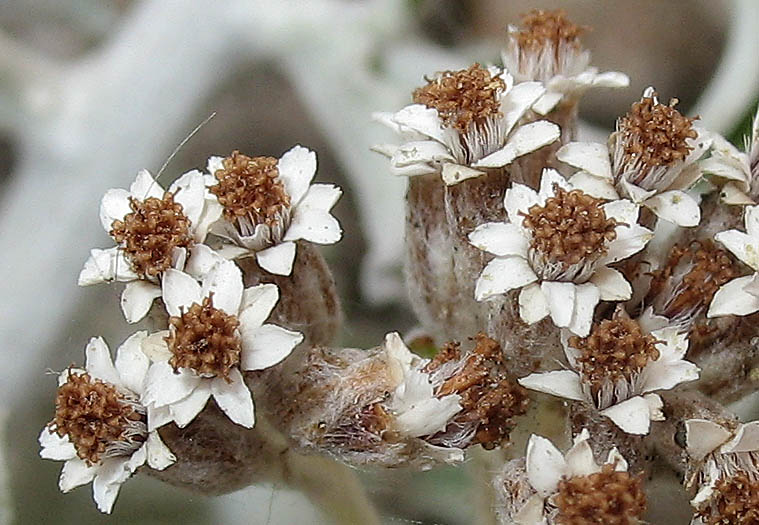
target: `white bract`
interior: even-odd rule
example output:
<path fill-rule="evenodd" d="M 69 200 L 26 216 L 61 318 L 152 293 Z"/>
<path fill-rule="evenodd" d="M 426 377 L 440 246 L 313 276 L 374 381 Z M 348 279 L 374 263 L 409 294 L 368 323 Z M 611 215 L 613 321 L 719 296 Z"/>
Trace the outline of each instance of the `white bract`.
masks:
<path fill-rule="evenodd" d="M 161 295 L 160 276 L 137 275 L 130 259 L 123 252 L 123 246 L 119 245 L 108 249 L 93 249 L 79 276 L 78 285 L 83 286 L 116 281 L 127 283 L 121 298 L 121 306 L 126 319 L 130 323 L 136 323 L 146 315 L 155 299 Z M 221 215 L 221 208 L 213 196 L 208 193 L 204 183 L 203 175 L 197 171 L 191 171 L 184 174 L 171 185 L 168 190 L 174 197 L 174 202 L 182 205 L 182 212 L 189 220 L 189 233 L 194 243 L 203 243 L 210 227 Z M 130 204 L 133 199 L 142 202 L 149 198 L 163 199 L 165 191 L 147 170 L 141 170 L 129 189 L 108 189 L 101 202 L 100 209 L 100 221 L 106 232 L 111 233 L 114 221 L 124 221 L 125 217 L 132 212 Z M 171 255 L 173 267 L 181 269 L 188 256 L 186 247 L 176 247 Z"/>
<path fill-rule="evenodd" d="M 497 91 L 496 98 L 499 111 L 486 117 L 483 122 L 473 121 L 464 133 L 444 123 L 436 109 L 420 104 L 412 104 L 395 113 L 374 113 L 375 120 L 389 127 L 400 136 L 403 144 L 375 146 L 375 151 L 390 157 L 392 174 L 410 176 L 440 173 L 445 184 L 452 185 L 484 174 L 486 168 L 501 168 L 508 165 L 517 158 L 532 152 L 557 140 L 561 134 L 557 124 L 544 120 L 517 125 L 519 121 L 545 92 L 545 88 L 538 82 L 527 82 L 514 85 L 513 79 L 507 71 L 491 66 L 488 70 L 493 78 L 501 78 L 505 87 Z"/>
<path fill-rule="evenodd" d="M 134 422 L 128 438 L 137 437 L 137 441 L 107 443 L 105 452 L 97 463 L 90 464 L 78 456 L 74 445 L 67 435 L 61 437 L 48 427 L 44 428 L 39 437 L 42 458 L 65 461 L 60 477 L 59 486 L 61 491 L 65 493 L 89 482 L 93 482 L 93 496 L 99 510 L 105 513 L 110 513 L 122 484 L 140 467 L 146 463 L 153 469 L 162 470 L 174 463 L 175 457 L 161 440 L 157 432 L 148 430 L 144 422 Z M 140 350 L 141 343 L 147 336 L 147 332 L 138 332 L 127 339 L 117 350 L 115 366 L 111 359 L 108 347 L 102 338 L 92 338 L 86 349 L 86 363 L 85 370 L 72 369 L 66 370 L 59 375 L 59 386 L 66 383 L 70 374 L 87 374 L 93 379 L 112 385 L 135 407 L 140 406 L 144 410 L 144 386 L 149 364 L 148 357 Z M 139 439 L 145 439 L 140 446 Z"/>
<path fill-rule="evenodd" d="M 698 367 L 692 363 L 683 359 L 688 347 L 687 333 L 682 334 L 675 328 L 670 327 L 650 333 L 658 341 L 656 345 L 659 355 L 657 359 L 648 361 L 646 365 L 629 377 L 603 383 L 599 389 L 597 395 L 593 395 L 589 381 L 583 375 L 582 366 L 578 360 L 581 354 L 578 350 L 570 346 L 566 337 L 562 337 L 565 354 L 571 369 L 531 374 L 517 381 L 526 388 L 573 400 L 588 403 L 614 422 L 620 429 L 631 434 L 643 435 L 649 433 L 651 421 L 659 421 L 665 419 L 661 410 L 663 404 L 659 395 L 652 392 L 659 390 L 669 390 L 681 383 L 697 380 L 700 373 Z"/>
<path fill-rule="evenodd" d="M 277 182 L 282 184 L 289 201 L 272 224 L 257 222 L 252 215 L 237 218 L 233 224 L 223 217 L 213 225 L 211 232 L 233 242 L 239 249 L 220 250 L 234 257 L 255 256 L 259 265 L 268 272 L 279 275 L 290 275 L 296 252 L 296 241 L 303 240 L 322 245 L 334 244 L 342 238 L 341 226 L 330 211 L 342 194 L 342 189 L 331 184 L 311 184 L 317 169 L 316 153 L 297 144 L 277 161 Z M 210 187 L 218 183 L 214 174 L 223 168 L 223 157 L 210 157 L 207 166 L 206 185 Z"/>
<path fill-rule="evenodd" d="M 531 247 L 532 231 L 523 224 L 524 217 L 532 206 L 543 206 L 548 199 L 555 196 L 557 187 L 567 191 L 578 189 L 590 194 L 582 180 L 572 184 L 554 170 L 544 169 L 540 189 L 537 193 L 526 185 L 516 184 L 506 191 L 504 202 L 508 220 L 502 223 L 487 223 L 479 226 L 469 236 L 470 242 L 478 248 L 496 256 L 483 270 L 476 283 L 475 296 L 480 302 L 519 288 L 519 310 L 522 321 L 532 324 L 550 315 L 556 326 L 568 328 L 577 335 L 584 336 L 589 332 L 595 307 L 600 300 L 622 301 L 631 298 L 631 287 L 622 274 L 608 265 L 624 259 L 641 250 L 652 237 L 651 231 L 637 224 L 639 207 L 628 200 L 616 200 L 602 205 L 605 216 L 616 221 L 616 238 L 604 245 L 605 252 L 568 266 L 548 259 Z"/>
<path fill-rule="evenodd" d="M 240 360 L 229 372 L 228 377 L 209 373 L 199 373 L 192 368 L 180 367 L 175 371 L 169 361 L 174 356 L 165 338 L 178 328 L 171 326 L 170 330 L 151 335 L 143 344 L 143 349 L 154 362 L 148 370 L 145 401 L 153 417 L 150 421 L 151 429 L 173 421 L 180 427 L 188 425 L 204 407 L 211 396 L 232 421 L 247 428 L 254 426 L 254 408 L 251 393 L 245 383 L 241 371 L 266 369 L 284 360 L 303 339 L 303 335 L 265 322 L 279 299 L 279 288 L 273 284 L 263 284 L 244 289 L 240 270 L 232 261 L 222 260 L 205 272 L 201 284 L 189 274 L 173 269 L 167 271 L 162 282 L 162 296 L 169 316 L 180 317 L 194 304 L 200 305 L 206 298 L 211 298 L 213 307 L 239 320 L 235 336 L 240 338 L 241 348 Z M 207 253 L 209 265 L 215 255 Z"/>
<path fill-rule="evenodd" d="M 729 230 L 715 234 L 715 239 L 723 245 L 741 261 L 755 271 L 752 275 L 735 278 L 721 286 L 712 299 L 708 312 L 706 317 L 716 317 L 730 315 L 746 316 L 759 311 L 759 266 L 759 206 L 746 206 L 744 209 L 745 233 L 737 230 Z"/>

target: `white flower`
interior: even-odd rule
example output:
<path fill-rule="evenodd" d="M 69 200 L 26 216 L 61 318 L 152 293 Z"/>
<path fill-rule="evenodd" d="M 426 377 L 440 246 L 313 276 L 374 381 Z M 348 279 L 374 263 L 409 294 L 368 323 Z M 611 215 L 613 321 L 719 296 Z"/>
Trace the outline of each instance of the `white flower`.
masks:
<path fill-rule="evenodd" d="M 483 270 L 476 283 L 475 298 L 480 301 L 520 288 L 519 299 L 520 317 L 529 325 L 550 315 L 556 326 L 569 328 L 574 333 L 584 336 L 589 332 L 595 306 L 601 300 L 621 301 L 631 298 L 631 287 L 621 273 L 607 266 L 641 250 L 652 236 L 651 231 L 637 224 L 639 207 L 627 200 L 618 200 L 604 204 L 588 195 L 581 180 L 576 187 L 552 169 L 544 169 L 540 190 L 536 192 L 525 185 L 515 184 L 506 192 L 504 202 L 508 218 L 505 223 L 487 223 L 479 226 L 469 236 L 470 243 L 496 256 Z M 543 253 L 540 238 L 564 250 L 564 261 L 552 253 Z M 535 206 L 543 208 L 533 220 L 540 223 L 540 235 L 525 221 Z M 576 215 L 568 218 L 551 216 L 556 206 L 574 210 Z M 563 200 L 582 196 L 581 202 L 571 205 Z M 566 227 L 577 229 L 572 238 L 566 233 Z M 599 220 L 587 222 L 590 215 Z M 561 247 L 555 243 L 573 243 Z M 551 209 L 545 208 L 548 201 Z"/>
<path fill-rule="evenodd" d="M 589 442 L 590 435 L 585 428 L 575 438 L 572 448 L 564 455 L 546 438 L 535 435 L 531 436 L 527 446 L 526 471 L 529 483 L 536 492 L 513 517 L 515 525 L 542 525 L 556 523 L 557 514 L 561 517 L 562 508 L 557 508 L 556 498 L 559 494 L 560 482 L 577 478 L 586 477 L 601 472 L 602 468 L 595 462 Z M 605 465 L 611 465 L 616 472 L 627 472 L 628 464 L 615 447 L 609 452 Z M 602 512 L 600 508 L 597 518 L 603 518 Z"/>
<path fill-rule="evenodd" d="M 655 331 L 646 336 L 635 321 L 621 317 L 598 324 L 588 338 L 571 340 L 563 336 L 564 351 L 571 369 L 531 374 L 518 380 L 521 385 L 530 389 L 590 404 L 627 433 L 643 435 L 649 432 L 651 420 L 663 420 L 661 398 L 654 391 L 671 389 L 681 383 L 696 380 L 700 374 L 697 366 L 683 359 L 688 347 L 687 334 L 678 333 L 676 328 L 670 327 Z M 580 349 L 572 347 L 573 342 L 584 348 Z M 619 357 L 620 350 L 625 356 Z"/>
<path fill-rule="evenodd" d="M 108 347 L 102 338 L 92 338 L 86 349 L 86 370 L 68 369 L 59 375 L 59 402 L 56 408 L 56 417 L 51 425 L 44 428 L 39 437 L 42 458 L 65 461 L 59 481 L 60 490 L 64 493 L 92 481 L 94 499 L 101 512 L 110 513 L 121 486 L 146 461 L 152 469 L 163 470 L 175 461 L 173 454 L 162 442 L 157 432 L 147 430 L 143 395 L 145 379 L 150 362 L 140 349 L 141 342 L 147 337 L 147 332 L 138 332 L 127 339 L 117 350 L 115 366 L 111 359 Z M 115 423 L 114 410 L 122 411 L 131 417 L 119 417 Z M 106 430 L 119 431 L 117 439 L 110 439 Z"/>
<path fill-rule="evenodd" d="M 84 286 L 113 281 L 127 282 L 121 298 L 121 306 L 127 321 L 134 324 L 147 314 L 155 298 L 160 296 L 160 279 L 166 268 L 183 268 L 190 247 L 205 240 L 210 225 L 220 217 L 221 208 L 205 187 L 202 173 L 191 171 L 183 175 L 172 184 L 166 193 L 147 170 L 141 170 L 129 189 L 108 189 L 101 202 L 100 217 L 102 226 L 117 242 L 117 246 L 105 250 L 93 249 L 79 276 L 78 285 Z"/>
<path fill-rule="evenodd" d="M 316 153 L 297 144 L 279 159 L 268 157 L 251 158 L 235 152 L 228 158 L 212 157 L 208 160 L 206 183 L 224 207 L 224 216 L 211 228 L 213 233 L 225 238 L 242 248 L 231 252 L 234 257 L 254 255 L 259 265 L 268 272 L 279 275 L 290 275 L 296 252 L 296 241 L 303 240 L 318 244 L 334 244 L 341 239 L 342 231 L 338 222 L 329 212 L 342 194 L 342 189 L 330 184 L 310 184 L 317 170 Z"/>
<path fill-rule="evenodd" d="M 284 360 L 303 339 L 302 335 L 265 322 L 279 298 L 279 290 L 275 284 L 263 284 L 244 289 L 240 270 L 232 261 L 222 260 L 205 273 L 201 283 L 186 273 L 173 269 L 167 270 L 162 281 L 162 297 L 171 318 L 169 331 L 151 335 L 143 344 L 143 349 L 153 360 L 147 375 L 145 402 L 155 415 L 151 421 L 151 429 L 173 421 L 180 427 L 188 425 L 204 407 L 211 396 L 232 421 L 250 429 L 254 424 L 254 408 L 251 394 L 240 371 L 266 369 Z"/>
<path fill-rule="evenodd" d="M 459 112 L 448 111 L 442 116 L 436 107 L 418 103 L 407 106 L 395 113 L 375 113 L 374 118 L 398 133 L 403 142 L 400 146 L 387 145 L 377 146 L 375 150 L 390 157 L 392 173 L 397 175 L 414 176 L 440 172 L 444 183 L 451 185 L 483 174 L 485 168 L 500 168 L 508 165 L 515 159 L 554 142 L 560 135 L 560 128 L 555 124 L 544 120 L 517 125 L 530 108 L 546 91 L 539 82 L 527 82 L 515 85 L 508 72 L 492 66 L 486 70 L 477 64 L 465 70 L 441 73 L 417 93 L 426 89 L 433 93 L 440 83 L 455 79 L 461 87 L 454 97 L 446 91 L 444 103 L 446 108 L 452 103 L 469 103 L 473 98 L 483 102 L 476 115 L 464 108 Z"/>
<path fill-rule="evenodd" d="M 596 193 L 603 194 L 606 198 L 617 193 L 652 210 L 658 217 L 681 226 L 696 226 L 700 220 L 700 210 L 697 200 L 686 192 L 702 175 L 701 167 L 697 162 L 711 145 L 711 137 L 670 106 L 660 104 L 653 89 L 649 87 L 644 92 L 641 101 L 633 105 L 631 112 L 617 121 L 617 131 L 610 136 L 608 147 L 599 143 L 573 142 L 565 145 L 557 151 L 557 159 L 580 170 L 570 180 L 592 181 Z"/>
<path fill-rule="evenodd" d="M 759 247 L 759 206 L 745 206 L 744 211 L 744 217 L 746 233 L 736 230 L 730 230 L 716 234 L 715 239 L 721 243 L 741 261 L 755 271 L 752 275 L 736 278 L 722 285 L 713 297 L 706 317 L 716 317 L 730 315 L 746 316 L 759 310 Z"/>

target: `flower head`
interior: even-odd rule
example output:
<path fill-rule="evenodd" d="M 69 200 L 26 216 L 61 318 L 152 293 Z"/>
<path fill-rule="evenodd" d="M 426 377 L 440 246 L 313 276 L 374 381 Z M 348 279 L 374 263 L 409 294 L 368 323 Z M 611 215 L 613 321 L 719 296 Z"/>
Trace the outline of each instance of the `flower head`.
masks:
<path fill-rule="evenodd" d="M 201 284 L 189 274 L 173 269 L 167 270 L 162 283 L 162 297 L 169 315 L 169 331 L 153 334 L 144 344 L 144 348 L 154 361 L 147 374 L 145 402 L 155 414 L 151 428 L 173 421 L 181 428 L 189 424 L 202 409 L 211 396 L 232 421 L 248 428 L 254 426 L 254 410 L 251 394 L 243 379 L 242 371 L 267 369 L 284 360 L 303 339 L 302 335 L 265 322 L 280 297 L 275 284 L 264 284 L 244 289 L 240 271 L 233 261 L 219 260 L 209 250 L 206 255 L 213 266 L 203 275 Z"/>
<path fill-rule="evenodd" d="M 564 338 L 564 350 L 571 370 L 565 370 L 531 374 L 518 381 L 527 388 L 590 404 L 610 419 L 620 428 L 629 434 L 648 434 L 650 421 L 663 419 L 661 398 L 653 391 L 670 389 L 683 382 L 692 381 L 698 378 L 699 370 L 694 364 L 683 359 L 688 346 L 687 335 L 671 327 L 645 334 L 638 322 L 623 315 L 618 315 L 610 320 L 605 320 L 595 325 L 589 336 Z"/>
<path fill-rule="evenodd" d="M 202 173 L 195 171 L 187 172 L 164 191 L 147 170 L 141 170 L 129 189 L 110 189 L 103 197 L 100 210 L 101 225 L 118 244 L 107 250 L 93 249 L 79 276 L 79 285 L 83 286 L 114 281 L 127 282 L 121 301 L 123 311 L 128 322 L 137 322 L 146 315 L 156 297 L 160 296 L 160 279 L 169 268 L 182 268 L 193 247 L 205 240 L 210 225 L 219 218 L 222 210 L 205 188 Z"/>
<path fill-rule="evenodd" d="M 211 157 L 208 161 L 206 184 L 223 208 L 223 218 L 213 226 L 212 232 L 229 240 L 243 249 L 234 255 L 241 256 L 254 254 L 260 266 L 269 272 L 280 275 L 290 275 L 296 252 L 296 240 L 304 240 L 319 244 L 333 244 L 340 240 L 342 233 L 339 223 L 329 212 L 342 193 L 339 187 L 328 184 L 311 184 L 317 166 L 315 153 L 301 146 L 295 146 L 279 159 L 271 157 L 249 157 L 236 151 L 226 158 Z"/>
<path fill-rule="evenodd" d="M 637 224 L 638 207 L 629 201 L 621 200 L 605 203 L 567 181 L 554 170 L 545 169 L 539 193 L 522 184 L 515 184 L 506 192 L 504 202 L 508 218 L 505 223 L 486 223 L 475 229 L 468 237 L 473 245 L 496 256 L 484 269 L 477 282 L 475 292 L 476 300 L 485 300 L 512 290 L 521 289 L 519 297 L 520 315 L 523 321 L 532 324 L 550 315 L 555 324 L 584 337 L 590 329 L 593 312 L 599 300 L 625 300 L 631 297 L 631 288 L 621 273 L 607 266 L 640 251 L 652 236 L 651 232 Z"/>
<path fill-rule="evenodd" d="M 514 85 L 512 76 L 496 67 L 485 68 L 475 64 L 468 69 L 443 72 L 428 80 L 428 84 L 414 91 L 414 103 L 395 113 L 376 113 L 375 118 L 399 134 L 404 142 L 399 146 L 377 146 L 376 150 L 390 157 L 393 174 L 413 176 L 440 172 L 445 183 L 451 185 L 484 174 L 486 168 L 502 168 L 518 157 L 536 150 L 557 140 L 560 135 L 559 127 L 547 120 L 517 125 L 533 104 L 546 91 L 538 82 L 530 82 Z"/>
<path fill-rule="evenodd" d="M 535 435 L 531 436 L 527 446 L 526 467 L 528 480 L 535 492 L 513 518 L 517 525 L 554 524 L 580 525 L 587 523 L 601 523 L 613 525 L 623 525 L 638 522 L 646 508 L 646 500 L 640 477 L 632 475 L 627 470 L 628 464 L 615 447 L 609 453 L 606 461 L 601 467 L 596 463 L 589 442 L 590 434 L 584 429 L 575 439 L 572 447 L 564 456 L 548 439 Z"/>
<path fill-rule="evenodd" d="M 60 478 L 60 489 L 65 493 L 92 480 L 94 499 L 100 511 L 110 513 L 121 486 L 140 466 L 147 462 L 151 468 L 163 470 L 176 460 L 155 431 L 148 431 L 147 410 L 143 397 L 145 380 L 149 362 L 139 346 L 147 336 L 147 332 L 138 332 L 126 340 L 117 351 L 115 367 L 103 338 L 92 338 L 86 349 L 86 370 L 71 368 L 60 374 L 55 417 L 43 430 L 39 438 L 42 458 L 65 461 Z"/>

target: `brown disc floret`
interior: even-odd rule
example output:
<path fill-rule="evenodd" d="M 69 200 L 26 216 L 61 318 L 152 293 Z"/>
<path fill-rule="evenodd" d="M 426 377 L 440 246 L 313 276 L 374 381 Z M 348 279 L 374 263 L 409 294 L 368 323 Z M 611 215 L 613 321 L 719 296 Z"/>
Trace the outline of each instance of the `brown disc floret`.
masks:
<path fill-rule="evenodd" d="M 555 196 L 547 199 L 543 206 L 533 205 L 524 216 L 523 226 L 531 231 L 530 247 L 537 252 L 546 260 L 566 267 L 597 258 L 605 254 L 609 243 L 617 237 L 615 229 L 618 224 L 615 219 L 607 217 L 602 206 L 603 202 L 579 190 L 567 191 L 555 185 Z"/>
<path fill-rule="evenodd" d="M 577 49 L 581 48 L 580 37 L 587 29 L 576 25 L 569 20 L 566 12 L 562 9 L 554 10 L 534 9 L 523 15 L 520 30 L 515 34 L 519 47 L 524 50 L 537 52 L 548 46 L 553 46 L 556 54 L 556 60 L 559 61 L 559 50 L 563 45 Z"/>
<path fill-rule="evenodd" d="M 746 472 L 740 471 L 733 476 L 720 478 L 717 482 L 711 499 L 705 506 L 699 509 L 698 514 L 706 525 L 755 525 L 759 523 L 759 481 L 750 478 Z"/>
<path fill-rule="evenodd" d="M 113 385 L 91 377 L 88 373 L 77 373 L 70 370 L 66 382 L 59 386 L 56 397 L 56 410 L 54 419 L 49 425 L 51 431 L 62 437 L 67 436 L 74 447 L 78 457 L 91 465 L 99 463 L 103 456 L 126 454 L 140 447 L 146 438 L 145 414 L 138 412 L 137 405 Z"/>
<path fill-rule="evenodd" d="M 241 349 L 241 341 L 237 331 L 239 324 L 238 318 L 214 307 L 212 297 L 205 297 L 201 304 L 194 303 L 179 316 L 170 317 L 169 322 L 171 329 L 166 341 L 172 354 L 169 363 L 175 371 L 181 368 L 190 368 L 200 375 L 211 377 L 219 376 L 228 379 L 230 371 L 240 363 Z"/>
<path fill-rule="evenodd" d="M 271 157 L 249 157 L 236 151 L 222 160 L 222 168 L 213 173 L 218 182 L 208 190 L 216 196 L 223 207 L 224 218 L 230 222 L 247 219 L 254 225 L 261 224 L 273 225 L 281 220 L 282 216 L 290 207 L 290 198 L 282 182 L 279 178 L 278 159 Z"/>
<path fill-rule="evenodd" d="M 637 523 L 646 509 L 646 499 L 640 478 L 623 471 L 616 471 L 613 465 L 605 464 L 599 472 L 584 476 L 576 476 L 561 480 L 558 486 L 558 493 L 553 500 L 558 509 L 557 523 L 564 525 L 586 525 L 590 524 L 609 525 L 625 525 Z"/>
<path fill-rule="evenodd" d="M 190 228 L 191 224 L 189 218 L 184 214 L 182 204 L 175 202 L 173 193 L 165 192 L 162 198 L 150 197 L 144 200 L 130 198 L 130 207 L 132 211 L 125 216 L 123 220 L 116 220 L 112 222 L 110 234 L 121 247 L 137 275 L 141 277 L 156 277 L 172 266 L 174 248 L 189 248 L 193 242 Z"/>
<path fill-rule="evenodd" d="M 467 69 L 443 72 L 433 79 L 429 80 L 427 85 L 415 90 L 413 96 L 414 102 L 436 109 L 444 125 L 454 128 L 462 133 L 466 133 L 472 124 L 482 124 L 489 116 L 499 114 L 499 106 L 498 93 L 505 88 L 505 82 L 499 77 L 493 77 L 488 70 L 475 63 Z"/>

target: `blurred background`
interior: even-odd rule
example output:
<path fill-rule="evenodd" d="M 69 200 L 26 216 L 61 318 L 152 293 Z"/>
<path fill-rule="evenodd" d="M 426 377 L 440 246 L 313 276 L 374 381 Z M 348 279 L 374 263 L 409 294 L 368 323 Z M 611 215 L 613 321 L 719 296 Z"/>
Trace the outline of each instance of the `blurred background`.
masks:
<path fill-rule="evenodd" d="M 94 509 L 89 485 L 64 496 L 56 489 L 60 463 L 38 459 L 37 433 L 52 416 L 55 380 L 45 372 L 81 362 L 87 339 L 102 334 L 114 349 L 132 331 L 120 314 L 117 286 L 77 288 L 76 277 L 91 248 L 112 245 L 98 221 L 99 199 L 108 188 L 128 186 L 139 168 L 156 172 L 177 145 L 201 120 L 216 114 L 178 153 L 166 171 L 165 184 L 188 169 L 204 167 L 208 156 L 238 149 L 251 155 L 280 155 L 297 142 L 319 152 L 318 180 L 338 183 L 346 190 L 335 211 L 346 233 L 342 243 L 324 250 L 336 277 L 347 316 L 341 344 L 374 347 L 389 330 L 407 331 L 416 324 L 402 288 L 403 181 L 387 174 L 386 160 L 369 151 L 369 145 L 393 139 L 369 119 L 372 111 L 400 109 L 426 73 L 498 61 L 506 26 L 532 7 L 564 7 L 575 22 L 592 28 L 584 40 L 600 70 L 622 70 L 632 78 L 628 90 L 590 92 L 581 105 L 584 138 L 603 137 L 648 84 L 656 87 L 662 99 L 679 98 L 682 113 L 700 115 L 704 125 L 741 143 L 759 94 L 759 3 L 749 0 L 593 1 L 459 0 L 224 0 L 0 0 L 0 288 L 0 523 L 99 523 L 107 520 Z M 124 485 L 112 519 L 119 523 L 326 523 L 305 497 L 280 486 L 260 486 L 216 499 L 189 494 L 139 474 Z M 387 523 L 475 524 L 471 496 L 484 488 L 461 467 L 420 474 L 361 472 L 361 477 Z M 678 493 L 665 483 L 659 508 L 666 509 Z"/>

